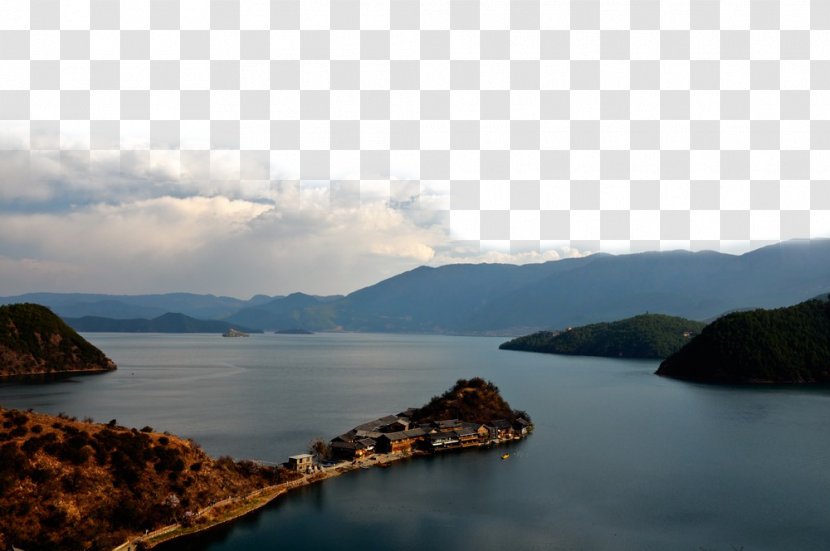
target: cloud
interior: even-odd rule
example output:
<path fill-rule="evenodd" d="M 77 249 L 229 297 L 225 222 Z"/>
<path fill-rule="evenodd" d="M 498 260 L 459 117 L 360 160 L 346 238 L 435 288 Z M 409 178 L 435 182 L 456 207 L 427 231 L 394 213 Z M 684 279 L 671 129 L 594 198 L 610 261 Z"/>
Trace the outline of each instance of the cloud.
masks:
<path fill-rule="evenodd" d="M 482 249 L 478 242 L 462 241 L 451 242 L 451 243 L 431 260 L 428 264 L 437 266 L 454 263 L 494 263 L 525 264 L 549 262 L 567 258 L 577 258 L 594 254 L 594 251 L 584 251 L 563 245 L 558 247 L 514 252 L 508 250 L 490 249 Z"/>
<path fill-rule="evenodd" d="M 451 240 L 446 186 L 421 184 L 413 181 L 329 182 L 214 180 L 176 173 L 182 166 L 171 152 L 118 153 L 110 152 L 19 153 L 0 155 L 0 174 L 8 184 L 0 188 L 0 295 L 43 290 L 130 293 L 185 291 L 248 296 L 257 293 L 280 294 L 299 291 L 322 294 L 347 293 L 423 264 L 438 265 L 461 262 L 542 262 L 583 253 L 561 249 L 512 254 L 508 251 L 488 250 Z"/>
<path fill-rule="evenodd" d="M 401 211 L 379 202 L 352 208 L 330 208 L 324 188 L 302 189 L 298 186 L 284 186 L 276 192 L 273 202 L 255 202 L 218 196 L 182 198 L 167 196 L 115 204 L 92 204 L 61 212 L 9 213 L 0 218 L 0 251 L 6 252 L 0 271 L 4 294 L 35 290 L 16 274 L 31 273 L 40 289 L 71 291 L 146 292 L 183 290 L 247 296 L 256 292 L 283 293 L 298 290 L 319 293 L 338 293 L 352 290 L 430 260 L 447 239 L 441 227 L 422 227 Z"/>

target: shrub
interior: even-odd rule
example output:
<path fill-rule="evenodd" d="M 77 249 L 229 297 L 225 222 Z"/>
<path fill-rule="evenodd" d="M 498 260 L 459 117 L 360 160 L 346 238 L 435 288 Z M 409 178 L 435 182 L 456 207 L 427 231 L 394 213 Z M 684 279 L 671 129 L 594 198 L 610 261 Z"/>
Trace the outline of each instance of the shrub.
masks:
<path fill-rule="evenodd" d="M 9 432 L 12 437 L 19 437 L 24 436 L 28 433 L 28 429 L 24 426 L 17 426 Z"/>

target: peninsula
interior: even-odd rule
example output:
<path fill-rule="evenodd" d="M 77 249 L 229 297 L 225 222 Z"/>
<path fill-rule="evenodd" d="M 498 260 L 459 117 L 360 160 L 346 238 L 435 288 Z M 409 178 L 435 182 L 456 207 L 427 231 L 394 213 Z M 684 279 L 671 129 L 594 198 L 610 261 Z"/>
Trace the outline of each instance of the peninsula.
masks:
<path fill-rule="evenodd" d="M 704 323 L 673 316 L 657 314 L 644 314 L 609 323 L 599 323 L 557 331 L 544 331 L 513 339 L 500 345 L 500 349 L 571 355 L 595 356 L 629 358 L 665 358 L 678 350 L 704 328 Z"/>
<path fill-rule="evenodd" d="M 236 495 L 220 503 L 221 509 L 217 511 L 214 505 L 193 513 L 189 516 L 144 535 L 137 535 L 116 549 L 123 551 L 140 544 L 147 548 L 231 521 L 261 507 L 289 491 L 350 472 L 373 467 L 388 467 L 396 461 L 474 447 L 499 445 L 524 438 L 534 429 L 528 413 L 510 408 L 494 384 L 479 378 L 460 380 L 450 389 L 420 408 L 411 408 L 396 415 L 390 415 L 363 424 L 327 442 L 315 441 L 307 452 L 293 455 L 274 472 L 244 461 L 246 471 L 269 473 L 274 482 L 256 489 L 247 495 Z"/>
<path fill-rule="evenodd" d="M 23 303 L 0 306 L 0 377 L 56 374 L 86 372 L 104 372 L 116 369 L 116 365 L 105 354 L 82 337 L 47 308 L 36 304 Z"/>
<path fill-rule="evenodd" d="M 830 302 L 825 299 L 816 299 L 785 308 L 730 313 L 714 321 L 680 350 L 666 359 L 657 370 L 658 375 L 699 382 L 733 384 L 772 383 L 793 384 L 830 382 Z"/>

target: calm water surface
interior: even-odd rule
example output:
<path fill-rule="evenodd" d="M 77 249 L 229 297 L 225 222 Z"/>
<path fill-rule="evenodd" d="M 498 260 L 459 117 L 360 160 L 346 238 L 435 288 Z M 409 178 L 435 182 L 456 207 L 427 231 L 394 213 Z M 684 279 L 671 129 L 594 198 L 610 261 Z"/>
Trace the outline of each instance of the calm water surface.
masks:
<path fill-rule="evenodd" d="M 675 549 L 704 550 L 830 549 L 830 390 L 708 387 L 653 377 L 656 362 L 567 357 L 496 350 L 501 338 L 345 334 L 259 335 L 243 340 L 209 335 L 89 335 L 85 335 L 118 363 L 119 371 L 45 384 L 0 383 L 0 405 L 61 413 L 141 427 L 148 425 L 198 440 L 209 453 L 277 462 L 304 450 L 315 436 L 330 438 L 366 420 L 421 404 L 462 377 L 480 376 L 493 380 L 513 406 L 526 410 L 535 418 L 536 434 L 512 447 L 510 461 L 499 461 L 500 450 L 478 451 L 402 463 L 391 468 L 355 472 L 298 492 L 245 519 L 190 543 L 192 549 L 230 550 L 255 549 Z"/>

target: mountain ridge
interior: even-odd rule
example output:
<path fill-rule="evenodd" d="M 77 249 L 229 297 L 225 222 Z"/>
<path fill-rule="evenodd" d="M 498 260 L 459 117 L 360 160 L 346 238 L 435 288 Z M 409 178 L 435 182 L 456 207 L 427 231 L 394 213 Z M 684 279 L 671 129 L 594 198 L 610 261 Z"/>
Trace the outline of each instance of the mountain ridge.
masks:
<path fill-rule="evenodd" d="M 184 314 L 169 312 L 155 318 L 117 319 L 94 316 L 87 316 L 79 318 L 64 318 L 65 322 L 77 331 L 86 332 L 124 332 L 147 333 L 223 333 L 233 329 L 247 333 L 261 333 L 261 330 L 233 324 L 219 320 L 203 320 L 191 317 Z"/>
<path fill-rule="evenodd" d="M 346 294 L 324 297 L 301 293 L 269 298 L 260 294 L 247 300 L 184 294 L 154 295 L 144 304 L 139 298 L 111 296 L 107 299 L 157 309 L 169 295 L 174 304 L 190 304 L 192 308 L 167 308 L 196 318 L 215 319 L 262 330 L 301 328 L 313 331 L 345 331 L 491 335 L 518 335 L 557 327 L 576 326 L 621 319 L 648 311 L 697 320 L 711 319 L 732 310 L 779 307 L 794 304 L 830 291 L 830 238 L 777 243 L 740 255 L 708 251 L 656 251 L 622 255 L 600 254 L 534 264 L 453 264 L 437 267 L 421 266 Z M 65 295 L 56 313 L 82 308 Z M 215 312 L 215 316 L 194 315 L 193 310 Z"/>

